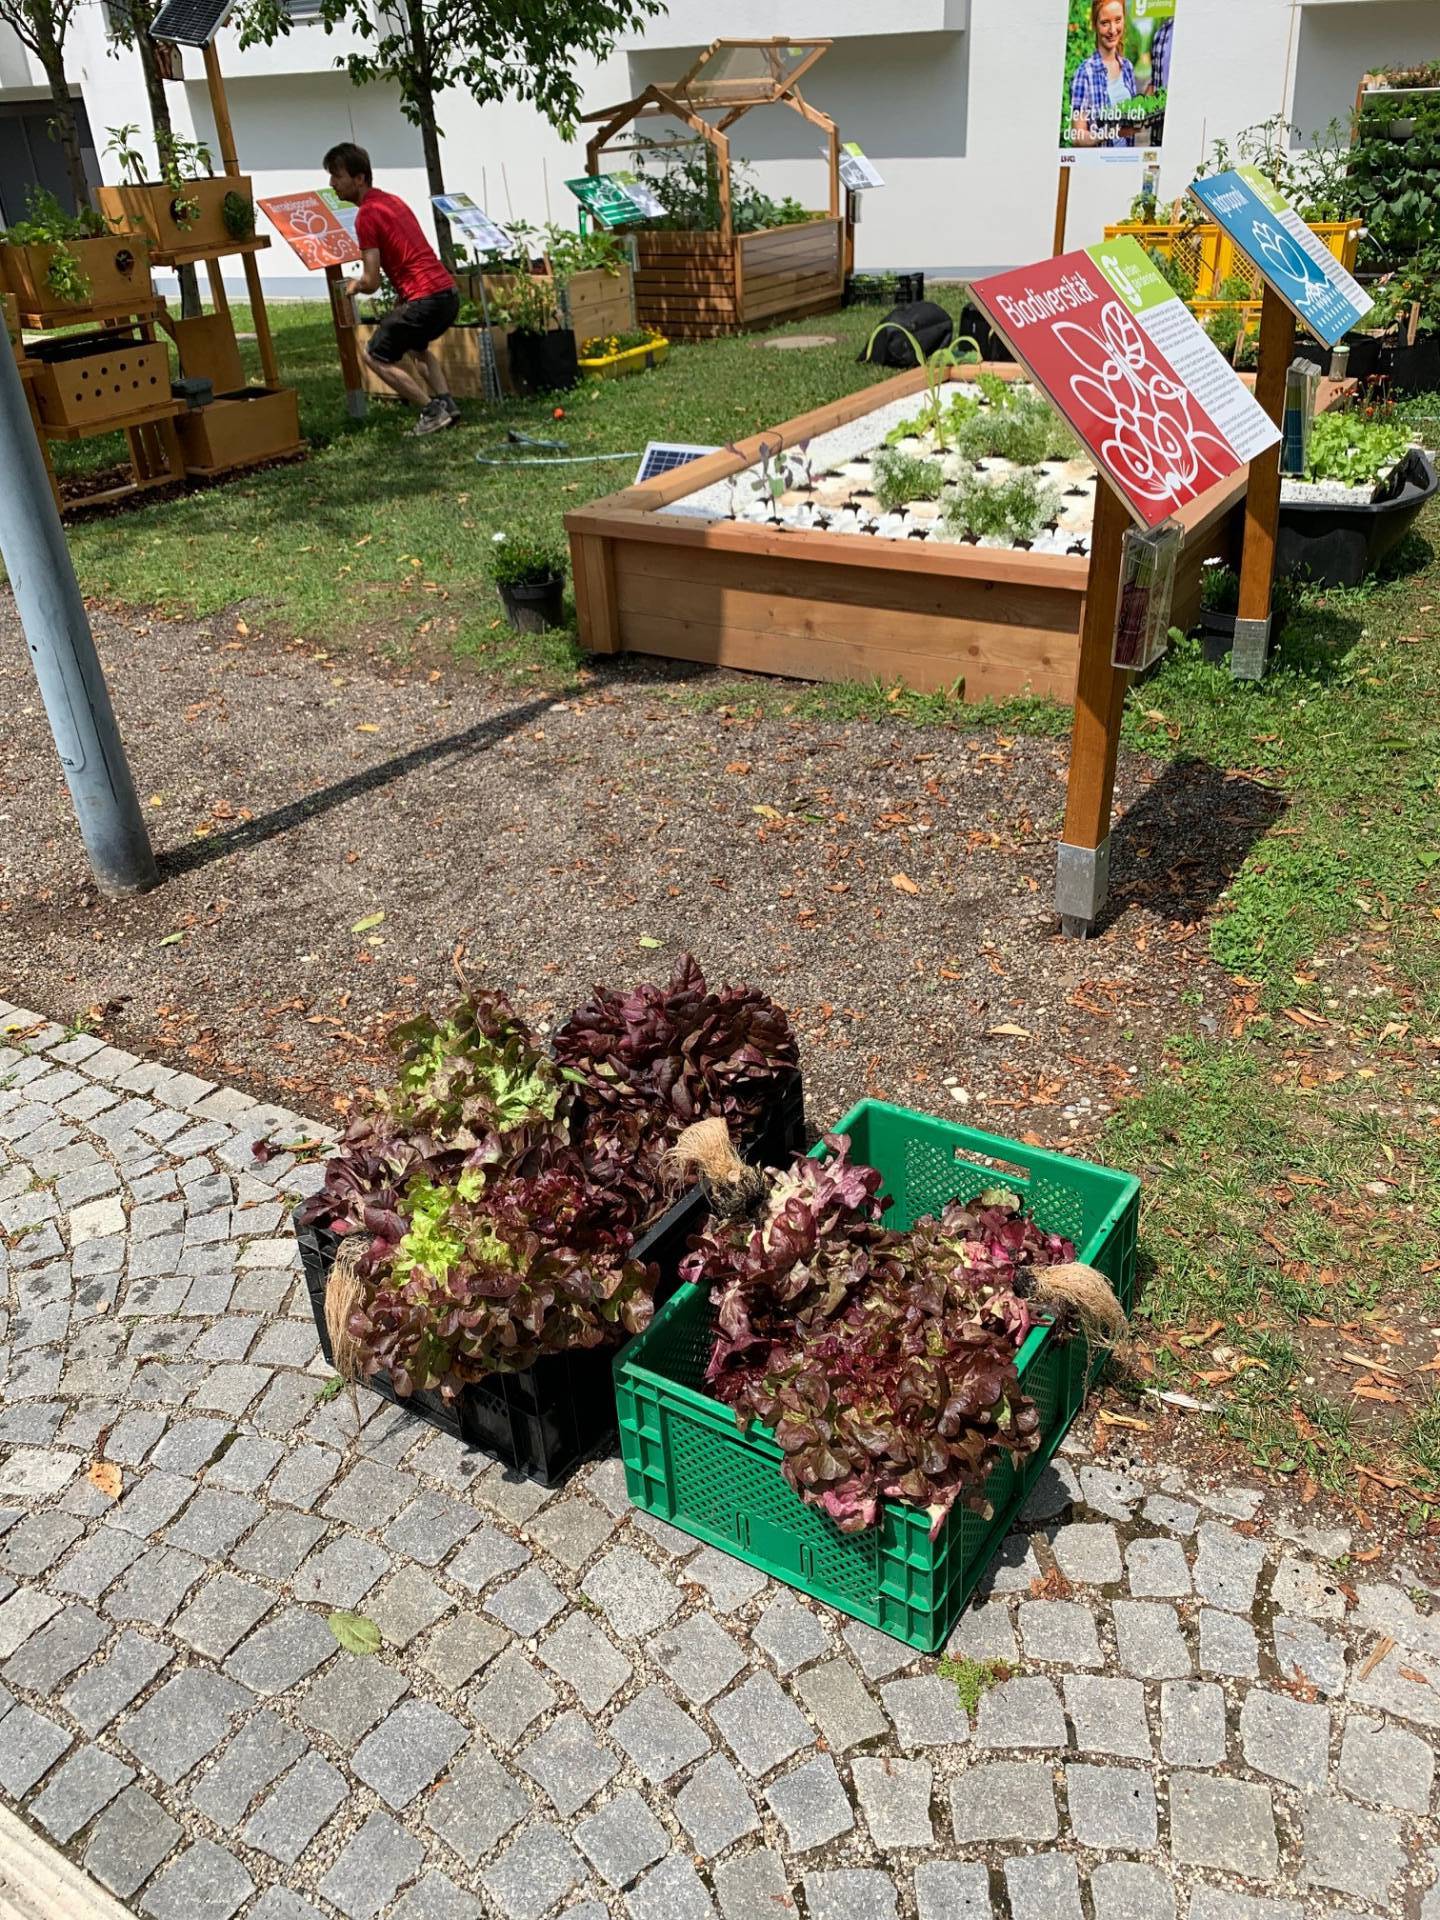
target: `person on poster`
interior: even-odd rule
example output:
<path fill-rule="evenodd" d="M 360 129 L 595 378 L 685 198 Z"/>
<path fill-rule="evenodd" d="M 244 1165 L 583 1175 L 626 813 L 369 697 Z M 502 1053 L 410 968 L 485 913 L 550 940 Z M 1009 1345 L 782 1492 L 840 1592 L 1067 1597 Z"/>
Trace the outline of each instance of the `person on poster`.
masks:
<path fill-rule="evenodd" d="M 1173 18 L 1168 16 L 1160 19 L 1155 26 L 1150 47 L 1151 76 L 1149 90 L 1153 95 L 1165 92 L 1168 87 Z"/>
<path fill-rule="evenodd" d="M 1091 0 L 1091 29 L 1097 50 L 1079 66 L 1072 81 L 1070 102 L 1072 143 L 1081 147 L 1120 147 L 1129 143 L 1113 116 L 1117 108 L 1138 95 L 1134 66 L 1124 54 L 1128 22 L 1126 0 Z"/>
<path fill-rule="evenodd" d="M 403 200 L 374 186 L 369 154 L 356 144 L 342 141 L 323 156 L 331 188 L 340 200 L 356 207 L 355 239 L 362 251 L 362 273 L 344 284 L 351 297 L 377 293 L 385 275 L 399 294 L 399 303 L 383 315 L 364 350 L 367 365 L 400 397 L 419 410 L 413 433 L 420 437 L 451 427 L 460 416 L 440 362 L 429 348 L 455 323 L 460 306 L 457 284 L 423 234 L 415 214 Z M 420 370 L 424 382 L 401 364 L 408 356 Z"/>

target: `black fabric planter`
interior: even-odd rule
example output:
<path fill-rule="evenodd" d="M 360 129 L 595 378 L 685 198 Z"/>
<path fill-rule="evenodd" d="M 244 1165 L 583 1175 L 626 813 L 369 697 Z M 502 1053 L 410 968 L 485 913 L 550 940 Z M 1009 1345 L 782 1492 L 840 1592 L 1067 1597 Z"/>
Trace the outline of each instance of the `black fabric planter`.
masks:
<path fill-rule="evenodd" d="M 1384 487 L 1385 497 L 1353 505 L 1318 502 L 1284 502 L 1280 504 L 1276 564 L 1279 576 L 1302 578 L 1320 586 L 1353 587 L 1373 572 L 1410 530 L 1420 512 L 1440 488 L 1440 477 L 1426 453 L 1411 449 Z"/>
<path fill-rule="evenodd" d="M 958 328 L 958 336 L 961 341 L 968 336 L 976 341 L 980 347 L 982 360 L 986 362 L 1011 362 L 1013 356 L 1002 335 L 996 331 L 983 313 L 974 305 L 967 305 L 962 311 Z"/>
<path fill-rule="evenodd" d="M 1421 336 L 1412 347 L 1404 343 L 1403 335 L 1352 335 L 1347 342 L 1351 349 L 1347 376 L 1357 379 L 1384 377 L 1394 393 L 1428 392 L 1440 389 L 1440 336 Z"/>
<path fill-rule="evenodd" d="M 511 626 L 523 632 L 542 632 L 563 625 L 564 576 L 553 573 L 543 581 L 501 584 L 498 590 Z"/>
<path fill-rule="evenodd" d="M 1368 334 L 1351 334 L 1344 343 L 1349 347 L 1348 374 L 1350 378 L 1365 379 L 1376 374 L 1380 369 L 1382 341 L 1379 336 Z"/>
<path fill-rule="evenodd" d="M 510 370 L 517 388 L 523 394 L 572 389 L 579 381 L 578 353 L 575 335 L 571 329 L 553 329 L 544 333 L 525 330 L 510 331 L 507 342 Z"/>
<path fill-rule="evenodd" d="M 521 1372 L 493 1374 L 467 1386 L 453 1403 L 435 1389 L 399 1396 L 386 1372 L 369 1376 L 363 1383 L 377 1394 L 468 1445 L 485 1449 L 513 1468 L 545 1485 L 555 1485 L 615 1435 L 616 1419 L 612 1370 L 617 1348 L 607 1347 L 548 1356 Z M 679 1263 L 708 1216 L 704 1195 L 697 1185 L 668 1208 L 634 1244 L 632 1257 L 658 1265 L 657 1308 L 679 1287 Z M 784 1165 L 804 1147 L 803 1082 L 798 1068 L 764 1117 L 759 1134 L 745 1150 L 745 1158 L 759 1165 Z M 333 1365 L 333 1352 L 325 1319 L 324 1295 L 340 1238 L 323 1225 L 300 1226 L 297 1209 L 295 1231 L 317 1333 L 326 1361 Z"/>
<path fill-rule="evenodd" d="M 1229 655 L 1233 647 L 1237 615 L 1232 612 L 1223 612 L 1213 609 L 1201 608 L 1198 630 L 1201 636 L 1203 655 L 1208 664 L 1220 665 Z"/>

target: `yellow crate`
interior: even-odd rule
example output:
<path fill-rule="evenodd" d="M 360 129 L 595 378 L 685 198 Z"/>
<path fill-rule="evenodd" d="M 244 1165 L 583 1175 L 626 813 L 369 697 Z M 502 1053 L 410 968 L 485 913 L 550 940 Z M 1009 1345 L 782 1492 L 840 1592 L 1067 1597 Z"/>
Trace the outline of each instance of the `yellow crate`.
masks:
<path fill-rule="evenodd" d="M 1253 265 L 1225 232 L 1213 223 L 1173 224 L 1128 222 L 1106 225 L 1105 240 L 1131 236 L 1144 248 L 1173 263 L 1194 282 L 1195 290 L 1188 303 L 1195 308 L 1232 303 L 1220 293 L 1226 280 L 1242 280 L 1250 291 L 1232 304 L 1258 311 L 1263 295 L 1263 281 Z M 1310 229 L 1347 271 L 1353 271 L 1362 227 L 1359 221 L 1312 223 Z"/>
<path fill-rule="evenodd" d="M 578 360 L 580 373 L 589 378 L 610 379 L 660 366 L 668 357 L 669 342 L 664 338 L 611 355 Z"/>

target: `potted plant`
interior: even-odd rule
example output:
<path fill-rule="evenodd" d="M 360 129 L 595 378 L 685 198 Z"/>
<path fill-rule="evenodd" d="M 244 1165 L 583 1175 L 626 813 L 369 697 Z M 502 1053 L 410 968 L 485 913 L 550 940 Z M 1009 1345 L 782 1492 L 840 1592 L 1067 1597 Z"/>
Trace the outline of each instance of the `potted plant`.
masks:
<path fill-rule="evenodd" d="M 223 252 L 253 240 L 255 232 L 254 204 L 249 176 L 214 175 L 212 151 L 204 141 L 191 141 L 162 129 L 155 138 L 162 179 L 147 179 L 148 162 L 135 143 L 139 128 L 131 124 L 108 130 L 111 137 L 105 151 L 120 169 L 123 184 L 98 188 L 101 210 L 115 225 L 147 235 L 153 253 L 200 255 Z"/>
<path fill-rule="evenodd" d="M 562 625 L 566 559 L 564 550 L 552 541 L 525 534 L 511 535 L 502 532 L 494 534 L 486 572 L 498 589 L 510 625 L 523 632 L 542 632 Z"/>
<path fill-rule="evenodd" d="M 499 282 L 492 317 L 509 331 L 507 342 L 510 370 L 517 389 L 522 395 L 575 387 L 579 377 L 575 332 L 561 323 L 556 278 L 544 261 L 536 272 L 530 246 L 537 238 L 534 229 L 518 225 L 512 229 L 523 250 L 512 270 Z"/>
<path fill-rule="evenodd" d="M 675 1199 L 671 1174 L 697 1164 L 693 1152 L 674 1154 L 696 1119 L 738 1135 L 752 1152 L 784 1159 L 799 1140 L 798 1048 L 786 1015 L 765 996 L 745 987 L 710 989 L 692 957 L 682 957 L 668 983 L 598 991 L 559 1026 L 549 1053 L 501 992 L 473 990 L 443 1019 L 418 1018 L 393 1033 L 397 1083 L 352 1122 L 318 1193 L 297 1211 L 297 1232 L 322 1346 L 343 1376 L 365 1376 L 376 1389 L 469 1441 L 490 1446 L 523 1470 L 553 1481 L 614 1427 L 611 1357 L 616 1344 L 649 1322 L 655 1301 L 678 1283 L 678 1262 L 704 1208 L 703 1191 Z"/>
<path fill-rule="evenodd" d="M 46 326 L 90 310 L 128 312 L 151 300 L 153 293 L 147 247 L 133 236 L 112 234 L 105 217 L 88 207 L 71 216 L 48 191 L 34 187 L 28 196 L 27 216 L 0 233 L 0 276 L 15 294 L 20 310 L 33 325 Z"/>

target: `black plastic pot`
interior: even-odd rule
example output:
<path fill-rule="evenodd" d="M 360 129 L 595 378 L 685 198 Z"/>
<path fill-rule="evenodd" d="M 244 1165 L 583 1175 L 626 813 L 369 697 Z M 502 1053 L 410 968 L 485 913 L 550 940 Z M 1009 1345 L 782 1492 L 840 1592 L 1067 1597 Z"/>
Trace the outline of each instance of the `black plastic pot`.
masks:
<path fill-rule="evenodd" d="M 555 572 L 542 581 L 501 584 L 498 590 L 511 626 L 523 632 L 540 632 L 559 627 L 563 622 L 564 576 Z"/>
<path fill-rule="evenodd" d="M 508 335 L 508 351 L 511 374 L 520 393 L 529 394 L 573 388 L 579 381 L 578 353 L 575 333 L 569 329 L 553 329 L 544 333 L 527 330 L 513 330 Z"/>
<path fill-rule="evenodd" d="M 1344 344 L 1349 346 L 1348 377 L 1356 379 L 1366 379 L 1379 372 L 1382 343 L 1380 336 L 1369 334 L 1350 334 Z"/>
<path fill-rule="evenodd" d="M 1209 608 L 1202 608 L 1199 616 L 1198 629 L 1201 638 L 1204 658 L 1209 664 L 1219 665 L 1228 657 L 1233 647 L 1237 615 L 1233 612 L 1223 612 Z"/>
<path fill-rule="evenodd" d="M 1350 505 L 1321 502 L 1280 502 L 1276 558 L 1277 573 L 1283 577 L 1302 578 L 1320 586 L 1345 587 L 1357 585 L 1378 567 L 1410 530 L 1422 509 L 1440 489 L 1440 476 L 1427 454 L 1412 448 L 1387 482 L 1382 499 Z"/>
<path fill-rule="evenodd" d="M 467 1386 L 453 1403 L 433 1389 L 399 1396 L 386 1372 L 370 1375 L 364 1383 L 377 1394 L 470 1446 L 482 1448 L 516 1470 L 546 1485 L 556 1485 L 615 1434 L 616 1418 L 612 1372 L 616 1349 L 609 1347 L 547 1356 L 522 1372 L 493 1374 Z M 657 1308 L 670 1298 L 679 1285 L 679 1263 L 709 1214 L 704 1196 L 697 1185 L 667 1209 L 634 1244 L 631 1257 L 658 1265 Z M 797 1069 L 763 1119 L 757 1138 L 745 1148 L 745 1157 L 757 1165 L 784 1165 L 804 1147 L 803 1080 Z M 333 1352 L 325 1319 L 324 1295 L 339 1241 L 332 1231 L 321 1225 L 300 1226 L 297 1209 L 295 1231 L 316 1329 L 326 1361 L 333 1364 Z"/>
<path fill-rule="evenodd" d="M 1412 345 L 1405 344 L 1403 334 L 1359 335 L 1349 337 L 1351 350 L 1347 376 L 1355 379 L 1384 378 L 1394 393 L 1430 392 L 1440 388 L 1440 335 L 1423 335 Z"/>

